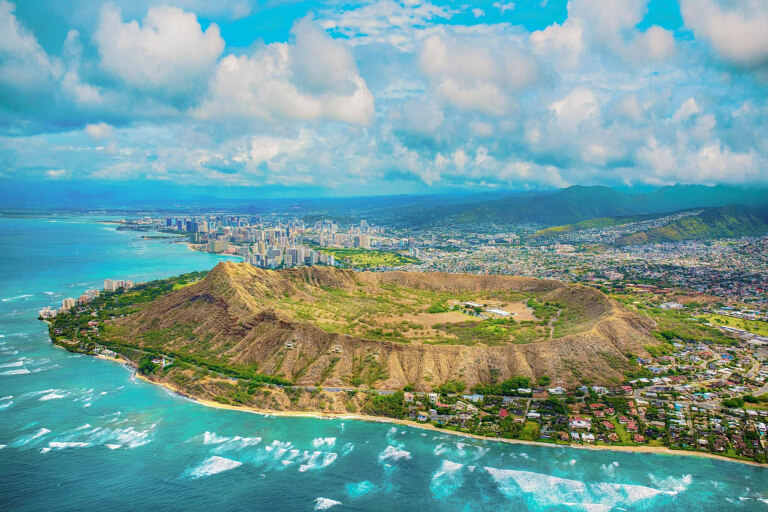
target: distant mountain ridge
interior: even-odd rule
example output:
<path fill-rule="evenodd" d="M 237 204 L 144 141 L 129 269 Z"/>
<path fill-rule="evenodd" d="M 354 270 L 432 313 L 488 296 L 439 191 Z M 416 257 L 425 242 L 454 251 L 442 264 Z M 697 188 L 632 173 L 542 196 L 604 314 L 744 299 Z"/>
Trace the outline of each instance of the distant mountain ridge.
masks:
<path fill-rule="evenodd" d="M 616 240 L 616 244 L 622 246 L 681 241 L 686 240 L 706 240 L 726 238 L 734 238 L 746 236 L 760 236 L 768 233 L 768 210 L 762 210 L 741 206 L 728 206 L 723 207 L 704 209 L 701 213 L 676 219 L 665 225 L 623 236 Z"/>
<path fill-rule="evenodd" d="M 664 187 L 647 193 L 629 193 L 602 186 L 575 186 L 551 192 L 530 193 L 483 201 L 405 209 L 394 208 L 386 210 L 393 218 L 393 223 L 418 227 L 443 224 L 458 225 L 483 224 L 510 224 L 533 223 L 556 226 L 576 223 L 590 219 L 623 217 L 654 214 L 692 209 L 739 205 L 755 207 L 768 207 L 768 188 L 747 188 L 731 186 L 676 185 Z"/>

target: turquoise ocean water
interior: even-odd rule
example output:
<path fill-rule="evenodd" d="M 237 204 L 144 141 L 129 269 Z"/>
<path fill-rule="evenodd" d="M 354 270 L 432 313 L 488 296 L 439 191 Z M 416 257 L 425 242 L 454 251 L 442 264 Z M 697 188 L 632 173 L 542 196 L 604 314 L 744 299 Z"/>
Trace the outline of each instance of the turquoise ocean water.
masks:
<path fill-rule="evenodd" d="M 38 310 L 100 284 L 104 278 L 128 278 L 139 281 L 213 267 L 219 258 L 160 240 L 142 240 L 135 232 L 120 232 L 89 217 L 59 217 L 28 219 L 0 217 L 0 510 L 249 510 L 290 511 L 313 510 L 498 510 L 597 511 L 620 510 L 768 510 L 768 470 L 731 462 L 674 455 L 656 455 L 494 443 L 405 427 L 340 419 L 284 418 L 207 408 L 130 377 L 132 372 L 118 364 L 68 353 L 50 345 L 45 325 L 35 319 Z"/>

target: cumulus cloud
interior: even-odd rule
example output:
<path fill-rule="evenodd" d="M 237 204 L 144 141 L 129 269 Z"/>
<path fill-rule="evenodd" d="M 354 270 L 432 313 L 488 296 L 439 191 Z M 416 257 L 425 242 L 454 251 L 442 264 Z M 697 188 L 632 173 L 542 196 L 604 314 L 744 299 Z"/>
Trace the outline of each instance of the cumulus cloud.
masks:
<path fill-rule="evenodd" d="M 112 134 L 113 127 L 106 123 L 102 122 L 95 124 L 90 124 L 86 125 L 85 130 L 90 137 L 94 139 L 100 139 L 109 138 Z"/>
<path fill-rule="evenodd" d="M 435 34 L 424 42 L 419 52 L 419 66 L 430 82 L 433 89 L 451 104 L 464 110 L 475 111 L 493 115 L 501 115 L 508 112 L 514 101 L 514 94 L 534 85 L 544 83 L 546 77 L 540 65 L 533 56 L 522 48 L 509 41 L 501 40 L 495 45 L 482 35 L 470 36 L 447 34 Z"/>
<path fill-rule="evenodd" d="M 692 29 L 696 37 L 708 41 L 720 57 L 735 65 L 749 67 L 768 67 L 768 3 L 762 0 L 745 0 L 741 2 L 718 3 L 712 0 L 680 0 L 680 7 L 685 25 Z"/>
<path fill-rule="evenodd" d="M 636 25 L 641 22 L 647 11 L 647 0 L 571 0 L 568 4 L 568 17 L 561 25 L 556 23 L 531 34 L 531 41 L 535 49 L 540 53 L 558 56 L 569 67 L 577 64 L 582 53 L 587 46 L 608 55 L 613 55 L 627 62 L 639 63 L 652 59 L 665 59 L 672 55 L 675 47 L 674 36 L 672 32 L 656 25 L 650 27 L 644 31 L 637 29 Z"/>
<path fill-rule="evenodd" d="M 44 90 L 52 84 L 56 70 L 53 63 L 47 54 L 39 44 L 35 36 L 19 22 L 15 14 L 15 5 L 5 0 L 0 0 L 0 87 L 7 88 L 9 94 L 19 94 L 26 95 Z"/>
<path fill-rule="evenodd" d="M 352 7 L 334 3 L 308 9 L 289 30 L 270 32 L 268 45 L 260 41 L 260 32 L 225 43 L 216 23 L 250 14 L 253 3 L 247 0 L 212 3 L 199 0 L 174 0 L 175 7 L 157 7 L 154 0 L 138 0 L 82 15 L 56 39 L 32 33 L 28 10 L 0 0 L 0 131 L 0 153 L 4 175 L 28 175 L 40 179 L 152 179 L 209 184 L 352 187 L 380 192 L 387 184 L 406 182 L 419 187 L 513 187 L 562 186 L 574 183 L 766 182 L 768 112 L 763 85 L 744 69 L 766 74 L 764 34 L 759 30 L 767 11 L 763 1 L 681 0 L 685 27 L 646 27 L 646 10 L 657 8 L 645 0 L 569 0 L 567 17 L 535 31 L 518 25 L 512 1 L 482 5 L 484 17 L 474 18 L 473 6 L 439 7 L 426 0 L 376 0 Z M 509 23 L 493 23 L 501 14 Z"/>
<path fill-rule="evenodd" d="M 212 24 L 203 32 L 195 14 L 176 7 L 150 7 L 141 24 L 135 20 L 124 22 L 120 10 L 108 4 L 102 9 L 99 24 L 94 36 L 101 60 L 101 67 L 128 85 L 140 89 L 177 91 L 181 89 L 185 91 L 195 87 L 200 80 L 204 80 L 213 69 L 225 46 L 217 24 Z"/>
<path fill-rule="evenodd" d="M 289 118 L 303 120 L 329 119 L 359 124 L 367 124 L 373 116 L 373 97 L 362 78 L 348 49 L 303 20 L 293 29 L 296 36 L 295 44 L 273 43 L 257 50 L 251 55 L 227 55 L 220 63 L 211 84 L 209 97 L 194 113 L 203 118 L 238 117 L 262 119 Z"/>

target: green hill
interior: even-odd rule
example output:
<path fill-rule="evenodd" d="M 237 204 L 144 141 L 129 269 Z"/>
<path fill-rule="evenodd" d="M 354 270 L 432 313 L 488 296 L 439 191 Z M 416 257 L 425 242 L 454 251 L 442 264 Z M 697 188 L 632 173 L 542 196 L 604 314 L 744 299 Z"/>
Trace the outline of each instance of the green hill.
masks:
<path fill-rule="evenodd" d="M 411 227 L 447 224 L 451 225 L 540 223 L 551 226 L 563 226 L 593 219 L 605 219 L 649 215 L 700 208 L 718 207 L 736 204 L 755 207 L 768 207 L 768 190 L 761 188 L 748 189 L 730 186 L 675 185 L 643 193 L 629 193 L 602 186 L 575 186 L 555 191 L 519 194 L 501 198 L 450 204 L 424 204 L 378 210 L 378 215 L 386 218 L 392 223 Z"/>
<path fill-rule="evenodd" d="M 706 209 L 699 214 L 680 218 L 662 226 L 639 232 L 633 233 L 617 239 L 616 244 L 622 246 L 669 242 L 685 240 L 703 240 L 749 236 L 760 236 L 768 233 L 767 215 L 761 211 L 747 207 L 737 206 L 722 207 Z"/>

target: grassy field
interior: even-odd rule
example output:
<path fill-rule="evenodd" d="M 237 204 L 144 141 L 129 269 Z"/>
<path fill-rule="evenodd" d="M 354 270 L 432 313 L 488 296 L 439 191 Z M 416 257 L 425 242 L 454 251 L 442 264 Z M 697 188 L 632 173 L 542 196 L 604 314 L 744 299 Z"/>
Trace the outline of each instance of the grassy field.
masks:
<path fill-rule="evenodd" d="M 282 297 L 274 307 L 301 320 L 311 321 L 324 330 L 374 339 L 410 343 L 481 345 L 518 344 L 529 343 L 548 339 L 550 332 L 548 321 L 559 309 L 538 304 L 537 315 L 532 315 L 525 304 L 529 299 L 536 300 L 531 295 L 513 291 L 489 293 L 464 292 L 454 293 L 404 287 L 392 285 L 381 288 L 359 287 L 353 290 L 326 289 L 323 293 L 315 293 L 311 300 Z M 517 316 L 501 318 L 489 315 L 485 318 L 477 317 L 474 309 L 461 305 L 468 301 L 481 303 L 491 307 L 520 312 Z"/>
<path fill-rule="evenodd" d="M 768 336 L 768 322 L 760 321 L 754 321 L 737 318 L 724 315 L 714 314 L 707 314 L 700 317 L 704 319 L 707 322 L 712 324 L 742 329 L 763 336 Z"/>
<path fill-rule="evenodd" d="M 318 251 L 326 254 L 333 255 L 338 261 L 351 268 L 363 269 L 383 267 L 393 267 L 416 263 L 418 263 L 418 259 L 392 251 L 372 250 L 357 248 L 326 248 L 318 248 Z"/>

